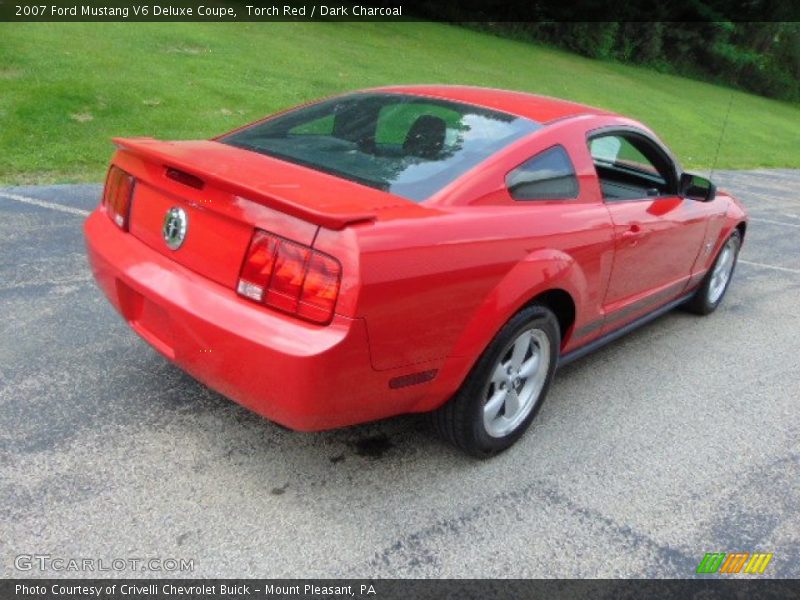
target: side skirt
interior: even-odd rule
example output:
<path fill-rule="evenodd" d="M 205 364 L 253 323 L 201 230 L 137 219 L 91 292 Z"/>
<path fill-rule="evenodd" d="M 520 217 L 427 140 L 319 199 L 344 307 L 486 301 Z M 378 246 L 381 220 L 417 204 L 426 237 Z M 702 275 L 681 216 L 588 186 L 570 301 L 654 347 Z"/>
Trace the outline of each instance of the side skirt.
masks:
<path fill-rule="evenodd" d="M 695 289 L 691 292 L 680 297 L 656 309 L 617 329 L 611 331 L 593 341 L 566 354 L 562 354 L 559 359 L 558 367 L 564 366 L 592 352 L 661 316 L 689 300 L 694 293 Z"/>

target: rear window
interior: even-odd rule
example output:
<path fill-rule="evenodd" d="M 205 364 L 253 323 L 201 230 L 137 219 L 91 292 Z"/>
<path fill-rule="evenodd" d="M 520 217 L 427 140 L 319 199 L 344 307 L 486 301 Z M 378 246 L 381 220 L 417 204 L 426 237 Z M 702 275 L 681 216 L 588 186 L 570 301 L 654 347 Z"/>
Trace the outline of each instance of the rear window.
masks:
<path fill-rule="evenodd" d="M 426 199 L 499 150 L 541 127 L 539 122 L 466 104 L 401 94 L 354 94 L 326 101 L 292 111 L 220 138 L 220 142 L 306 166 L 417 201 Z"/>

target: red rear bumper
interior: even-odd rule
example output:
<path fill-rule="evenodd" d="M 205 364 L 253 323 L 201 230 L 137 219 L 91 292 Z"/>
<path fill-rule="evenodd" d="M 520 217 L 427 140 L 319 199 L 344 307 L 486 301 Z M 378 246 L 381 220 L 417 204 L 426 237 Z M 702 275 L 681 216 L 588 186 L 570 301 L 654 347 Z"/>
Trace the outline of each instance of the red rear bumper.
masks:
<path fill-rule="evenodd" d="M 149 248 L 131 235 L 120 232 L 99 209 L 87 219 L 84 227 L 90 264 L 101 289 L 133 329 L 160 352 L 206 385 L 269 419 L 296 430 L 322 430 L 376 419 L 412 410 L 420 400 L 421 386 L 391 391 L 387 381 L 398 373 L 377 372 L 371 366 L 365 323 L 361 320 L 336 315 L 330 325 L 321 327 L 291 318 L 241 298 L 234 291 L 202 277 Z"/>

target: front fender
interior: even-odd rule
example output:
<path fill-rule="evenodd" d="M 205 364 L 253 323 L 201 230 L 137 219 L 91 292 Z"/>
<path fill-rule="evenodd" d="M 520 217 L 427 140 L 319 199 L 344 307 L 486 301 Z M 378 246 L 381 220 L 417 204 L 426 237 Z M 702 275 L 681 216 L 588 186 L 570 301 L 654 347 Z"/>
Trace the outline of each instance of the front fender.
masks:
<path fill-rule="evenodd" d="M 748 217 L 746 210 L 742 204 L 735 198 L 724 192 L 719 192 L 720 199 L 724 199 L 726 203 L 724 210 L 718 219 L 718 224 L 715 230 L 711 229 L 708 233 L 706 242 L 712 244 L 712 250 L 706 254 L 704 264 L 701 266 L 703 271 L 710 268 L 722 247 L 735 228 L 741 223 L 747 223 Z"/>

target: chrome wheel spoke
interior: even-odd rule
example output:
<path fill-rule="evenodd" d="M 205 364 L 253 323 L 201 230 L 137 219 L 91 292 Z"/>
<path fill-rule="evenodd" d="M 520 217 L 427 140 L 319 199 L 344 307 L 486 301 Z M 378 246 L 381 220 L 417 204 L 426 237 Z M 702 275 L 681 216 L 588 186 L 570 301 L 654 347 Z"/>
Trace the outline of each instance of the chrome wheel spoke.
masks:
<path fill-rule="evenodd" d="M 519 378 L 526 379 L 532 376 L 537 371 L 540 360 L 540 354 L 537 347 L 534 344 L 534 351 L 532 356 L 522 364 L 519 373 Z"/>
<path fill-rule="evenodd" d="M 500 411 L 504 406 L 506 401 L 507 391 L 504 389 L 498 389 L 489 399 L 484 408 L 484 415 L 485 423 L 488 423 L 497 418 Z"/>
<path fill-rule="evenodd" d="M 507 378 L 507 368 L 505 364 L 501 362 L 497 364 L 493 372 L 490 382 L 496 386 L 496 387 L 506 382 Z"/>
<path fill-rule="evenodd" d="M 532 337 L 532 333 L 528 331 L 520 335 L 516 342 L 514 344 L 510 361 L 510 365 L 515 369 L 519 369 L 522 365 L 524 360 L 531 345 Z"/>
<path fill-rule="evenodd" d="M 522 406 L 519 395 L 515 390 L 511 389 L 506 396 L 504 416 L 506 420 L 513 421 L 522 408 Z"/>

